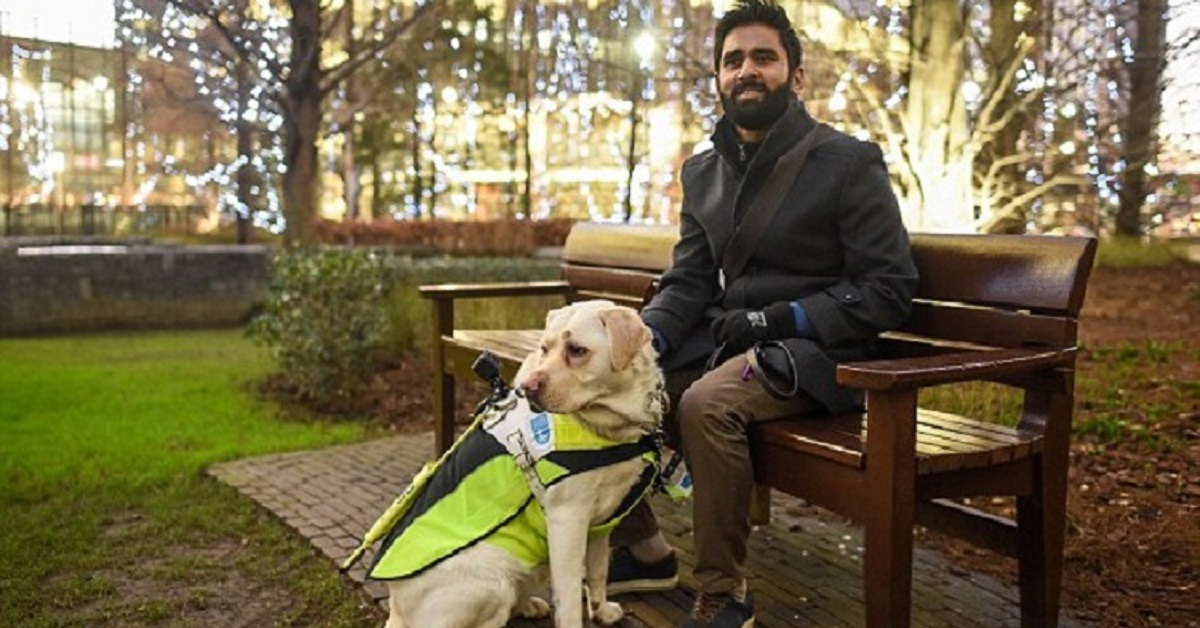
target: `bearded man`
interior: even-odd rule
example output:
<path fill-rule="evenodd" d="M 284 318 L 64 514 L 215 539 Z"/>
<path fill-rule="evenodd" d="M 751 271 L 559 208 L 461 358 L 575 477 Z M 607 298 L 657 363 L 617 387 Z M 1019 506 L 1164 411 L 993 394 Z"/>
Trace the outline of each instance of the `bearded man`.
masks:
<path fill-rule="evenodd" d="M 688 159 L 683 166 L 680 238 L 658 292 L 641 315 L 651 328 L 676 412 L 668 430 L 682 452 L 694 484 L 693 503 L 696 603 L 681 627 L 746 628 L 754 624 L 754 609 L 746 569 L 750 498 L 754 481 L 746 432 L 751 424 L 807 412 L 842 412 L 861 405 L 861 394 L 835 385 L 836 362 L 870 358 L 877 335 L 901 324 L 908 316 L 917 279 L 906 233 L 880 148 L 815 122 L 799 97 L 805 86 L 800 42 L 784 10 L 769 0 L 745 0 L 722 17 L 715 29 L 714 68 L 723 114 L 712 137 L 712 147 Z M 677 561 L 645 502 L 614 531 L 609 593 L 671 588 L 677 584 Z"/>

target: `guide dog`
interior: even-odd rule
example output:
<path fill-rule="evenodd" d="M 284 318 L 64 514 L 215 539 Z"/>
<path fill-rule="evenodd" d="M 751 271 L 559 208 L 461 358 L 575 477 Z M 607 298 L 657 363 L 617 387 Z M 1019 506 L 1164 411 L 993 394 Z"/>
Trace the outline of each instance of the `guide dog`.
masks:
<path fill-rule="evenodd" d="M 386 628 L 502 628 L 512 616 L 543 617 L 550 615 L 550 604 L 530 593 L 544 582 L 548 567 L 556 628 L 578 628 L 584 626 L 584 580 L 586 584 L 588 618 L 605 625 L 616 624 L 624 615 L 620 605 L 607 599 L 606 584 L 609 557 L 608 528 L 642 496 L 640 487 L 657 472 L 657 450 L 651 470 L 645 455 L 636 455 L 570 475 L 539 488 L 535 473 L 526 468 L 525 477 L 534 487 L 535 507 L 544 512 L 544 548 L 547 564 L 532 565 L 516 556 L 505 543 L 489 536 L 409 577 L 388 581 L 390 613 Z M 577 303 L 548 312 L 538 348 L 524 360 L 513 382 L 530 407 L 543 413 L 522 447 L 537 447 L 548 439 L 544 413 L 569 417 L 597 439 L 627 448 L 647 443 L 660 428 L 666 400 L 649 330 L 633 309 L 598 300 Z"/>

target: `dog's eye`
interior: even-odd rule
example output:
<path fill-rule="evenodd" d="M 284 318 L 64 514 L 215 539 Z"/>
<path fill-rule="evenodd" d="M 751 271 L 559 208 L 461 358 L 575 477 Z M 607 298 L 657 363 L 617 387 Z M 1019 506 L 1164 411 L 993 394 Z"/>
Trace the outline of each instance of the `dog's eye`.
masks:
<path fill-rule="evenodd" d="M 567 355 L 571 358 L 583 358 L 588 352 L 587 348 L 579 345 L 569 344 L 567 347 Z"/>
<path fill-rule="evenodd" d="M 547 346 L 543 344 L 543 345 L 540 346 L 540 351 L 542 355 L 546 355 L 549 351 Z"/>

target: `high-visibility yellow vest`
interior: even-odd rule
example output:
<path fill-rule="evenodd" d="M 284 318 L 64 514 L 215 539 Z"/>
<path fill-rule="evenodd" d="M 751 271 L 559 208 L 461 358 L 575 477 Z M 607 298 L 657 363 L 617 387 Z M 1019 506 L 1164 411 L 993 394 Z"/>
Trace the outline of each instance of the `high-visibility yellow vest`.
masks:
<path fill-rule="evenodd" d="M 477 422 L 433 472 L 388 533 L 367 576 L 380 580 L 394 580 L 412 577 L 482 540 L 502 548 L 530 567 L 549 562 L 545 514 L 534 493 L 576 474 L 611 464 L 641 457 L 644 462 L 643 474 L 610 518 L 590 530 L 592 534 L 610 530 L 648 492 L 658 471 L 659 453 L 652 437 L 647 436 L 635 443 L 618 443 L 598 436 L 573 416 L 531 411 L 522 398 L 518 403 L 509 403 L 503 413 Z"/>

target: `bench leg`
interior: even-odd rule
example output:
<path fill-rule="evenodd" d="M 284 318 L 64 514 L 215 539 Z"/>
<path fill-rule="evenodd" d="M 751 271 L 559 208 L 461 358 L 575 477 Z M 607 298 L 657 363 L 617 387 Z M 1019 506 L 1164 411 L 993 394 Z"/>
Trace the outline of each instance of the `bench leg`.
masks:
<path fill-rule="evenodd" d="M 769 485 L 765 484 L 755 483 L 751 497 L 749 517 L 752 525 L 766 525 L 770 523 L 771 517 L 770 507 L 771 499 L 771 489 Z"/>
<path fill-rule="evenodd" d="M 1066 521 L 1065 509 L 1069 439 L 1069 415 L 1054 418 L 1046 424 L 1045 440 L 1041 463 L 1034 473 L 1034 489 L 1032 495 L 1017 498 L 1018 545 L 1017 550 L 1021 614 L 1021 627 L 1026 628 L 1056 628 L 1058 624 Z M 1049 402 L 1047 409 L 1049 414 L 1069 412 L 1069 400 L 1062 396 L 1057 396 Z M 1031 409 L 1027 401 L 1027 415 Z"/>
<path fill-rule="evenodd" d="M 867 628 L 905 628 L 910 626 L 915 489 L 916 391 L 900 391 L 895 393 L 872 395 L 868 402 L 868 420 L 866 450 L 866 500 L 869 505 L 865 517 L 864 593 Z"/>
<path fill-rule="evenodd" d="M 454 309 L 454 301 L 446 299 L 438 299 L 433 302 L 431 357 L 433 393 L 434 428 L 434 458 L 439 457 L 451 447 L 455 439 L 455 384 L 454 377 L 446 372 L 445 349 L 441 338 L 453 335 Z"/>

